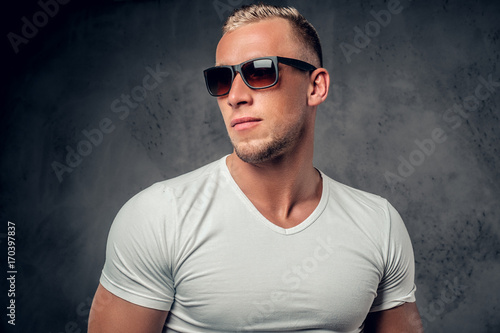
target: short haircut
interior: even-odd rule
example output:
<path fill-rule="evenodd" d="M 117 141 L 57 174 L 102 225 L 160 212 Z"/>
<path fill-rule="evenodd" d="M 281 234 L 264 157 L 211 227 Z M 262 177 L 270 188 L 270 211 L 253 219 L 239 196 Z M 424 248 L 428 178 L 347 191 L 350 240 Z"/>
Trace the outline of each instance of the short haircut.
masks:
<path fill-rule="evenodd" d="M 234 10 L 232 14 L 228 17 L 222 28 L 223 35 L 240 27 L 251 23 L 255 23 L 265 19 L 282 18 L 290 22 L 293 30 L 298 38 L 304 45 L 306 50 L 310 51 L 317 56 L 321 68 L 323 65 L 322 50 L 319 37 L 315 28 L 293 7 L 283 7 L 258 3 L 260 4 L 246 5 Z"/>

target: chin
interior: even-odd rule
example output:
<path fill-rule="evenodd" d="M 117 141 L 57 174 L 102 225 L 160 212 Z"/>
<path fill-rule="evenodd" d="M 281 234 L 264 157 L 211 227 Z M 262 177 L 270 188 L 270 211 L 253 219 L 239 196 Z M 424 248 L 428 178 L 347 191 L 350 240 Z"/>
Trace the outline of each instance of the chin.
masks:
<path fill-rule="evenodd" d="M 287 142 L 279 141 L 275 141 L 259 144 L 243 143 L 237 144 L 233 144 L 234 149 L 237 156 L 242 160 L 247 163 L 253 164 L 257 164 L 267 162 L 275 159 L 281 156 L 285 152 L 287 147 L 289 146 Z"/>

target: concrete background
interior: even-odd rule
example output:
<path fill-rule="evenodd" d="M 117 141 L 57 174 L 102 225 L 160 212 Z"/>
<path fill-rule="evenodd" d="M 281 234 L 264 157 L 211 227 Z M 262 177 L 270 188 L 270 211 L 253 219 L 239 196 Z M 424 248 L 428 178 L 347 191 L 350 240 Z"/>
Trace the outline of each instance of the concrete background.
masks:
<path fill-rule="evenodd" d="M 16 224 L 16 326 L 7 325 L 6 311 L 8 286 L 2 277 L 2 326 L 13 332 L 85 332 L 89 306 L 103 265 L 107 232 L 117 211 L 128 198 L 152 183 L 190 171 L 230 152 L 231 148 L 215 100 L 206 93 L 201 70 L 212 65 L 222 21 L 232 7 L 244 1 L 72 1 L 59 7 L 45 22 L 39 3 L 28 1 L 12 3 L 2 14 L 4 84 L 0 123 L 0 233 L 3 277 L 6 273 L 7 221 Z M 500 3 L 496 1 L 401 1 L 402 12 L 392 14 L 390 22 L 381 27 L 370 12 L 387 10 L 389 3 L 382 1 L 290 1 L 271 1 L 273 4 L 296 6 L 317 28 L 323 43 L 325 66 L 332 74 L 331 95 L 318 112 L 315 165 L 336 180 L 388 198 L 403 216 L 414 244 L 418 303 L 427 332 L 500 332 L 499 158 L 500 52 Z M 22 36 L 23 16 L 33 23 L 33 14 L 40 27 L 14 49 L 8 38 L 9 32 Z M 67 165 L 68 147 L 87 154 L 58 178 L 52 166 L 56 162 Z M 153 90 L 140 90 L 149 68 L 169 72 Z M 109 132 L 87 144 L 84 131 L 92 132 L 101 125 Z M 114 101 L 132 93 L 140 101 L 128 107 Z M 371 40 L 356 38 L 355 27 L 368 31 Z M 346 57 L 342 49 L 358 44 L 358 52 Z"/>

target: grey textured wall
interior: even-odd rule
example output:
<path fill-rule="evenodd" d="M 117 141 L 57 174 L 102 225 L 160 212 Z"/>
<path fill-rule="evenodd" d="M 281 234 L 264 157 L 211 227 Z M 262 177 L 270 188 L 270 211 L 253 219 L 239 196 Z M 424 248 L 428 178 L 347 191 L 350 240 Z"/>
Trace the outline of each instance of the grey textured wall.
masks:
<path fill-rule="evenodd" d="M 201 70 L 212 65 L 223 15 L 242 1 L 74 1 L 47 9 L 54 16 L 38 14 L 42 9 L 36 1 L 24 1 L 3 12 L 4 82 L 0 129 L 1 161 L 0 234 L 3 277 L 6 273 L 8 220 L 16 225 L 16 327 L 7 324 L 8 284 L 2 277 L 2 326 L 14 332 L 85 332 L 88 310 L 103 264 L 107 233 L 116 212 L 129 197 L 154 182 L 184 173 L 229 153 L 231 149 L 215 100 L 206 93 Z M 315 165 L 340 182 L 387 197 L 402 214 L 414 243 L 418 303 L 427 332 L 500 332 L 499 158 L 500 52 L 500 3 L 496 1 L 404 1 L 378 24 L 373 14 L 389 8 L 394 1 L 346 1 L 293 0 L 270 3 L 296 6 L 316 27 L 323 42 L 325 66 L 332 74 L 331 94 L 318 113 Z M 38 21 L 37 32 L 24 25 Z M 163 73 L 155 78 L 147 75 L 158 70 Z M 356 28 L 366 32 L 369 36 L 363 38 Z M 85 156 L 76 159 L 73 150 Z"/>

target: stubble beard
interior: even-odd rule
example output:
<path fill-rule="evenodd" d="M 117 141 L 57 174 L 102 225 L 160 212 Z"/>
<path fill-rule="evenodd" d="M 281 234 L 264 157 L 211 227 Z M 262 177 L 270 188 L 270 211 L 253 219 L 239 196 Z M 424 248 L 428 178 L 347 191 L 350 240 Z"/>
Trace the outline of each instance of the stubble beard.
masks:
<path fill-rule="evenodd" d="M 271 161 L 281 156 L 295 147 L 304 136 L 305 130 L 305 125 L 302 121 L 298 121 L 295 125 L 280 136 L 272 135 L 270 139 L 263 142 L 259 139 L 258 142 L 249 142 L 235 143 L 233 139 L 230 138 L 236 154 L 242 161 L 252 164 L 259 164 Z"/>

